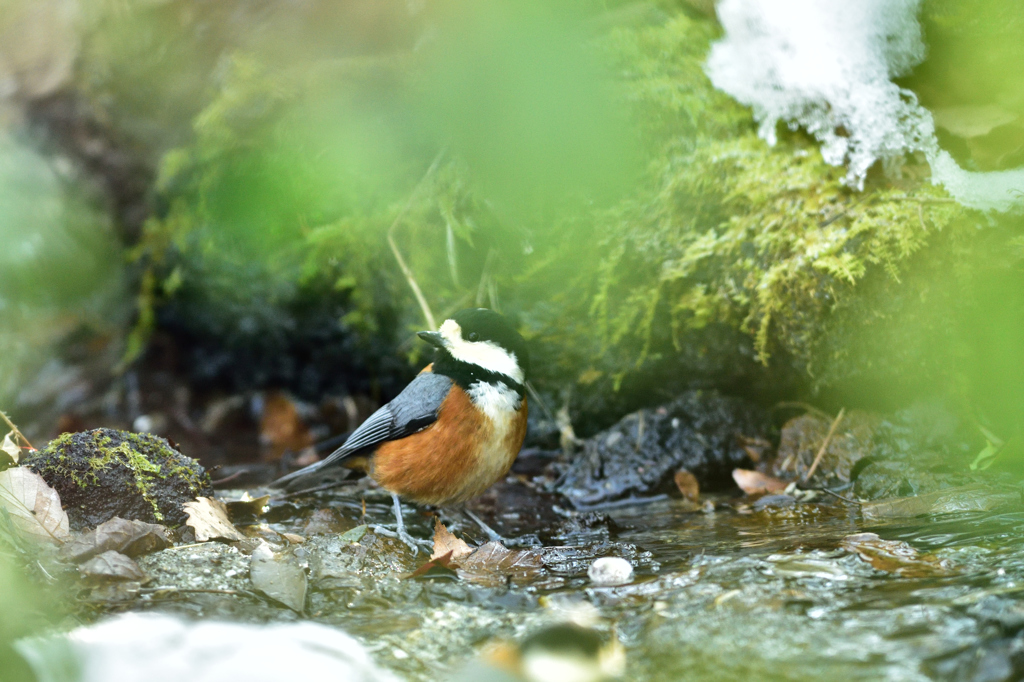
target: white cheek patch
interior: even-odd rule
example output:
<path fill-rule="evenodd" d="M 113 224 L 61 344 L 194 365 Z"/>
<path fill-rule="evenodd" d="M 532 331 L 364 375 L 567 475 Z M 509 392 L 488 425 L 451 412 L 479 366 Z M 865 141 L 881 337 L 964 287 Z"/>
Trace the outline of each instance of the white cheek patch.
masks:
<path fill-rule="evenodd" d="M 446 343 L 446 350 L 457 360 L 478 366 L 486 370 L 500 374 L 506 375 L 518 383 L 522 384 L 524 380 L 523 372 L 519 365 L 515 356 L 499 346 L 489 341 L 483 341 L 471 342 L 463 339 L 461 327 L 453 320 L 448 319 L 442 324 L 439 330 Z"/>

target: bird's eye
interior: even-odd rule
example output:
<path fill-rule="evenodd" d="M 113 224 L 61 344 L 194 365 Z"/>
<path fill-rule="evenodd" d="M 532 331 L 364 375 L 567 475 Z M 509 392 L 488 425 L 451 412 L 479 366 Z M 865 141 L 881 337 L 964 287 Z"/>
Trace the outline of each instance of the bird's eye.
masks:
<path fill-rule="evenodd" d="M 471 332 L 467 337 L 469 341 L 474 342 L 478 340 L 479 338 L 479 334 L 475 332 Z"/>

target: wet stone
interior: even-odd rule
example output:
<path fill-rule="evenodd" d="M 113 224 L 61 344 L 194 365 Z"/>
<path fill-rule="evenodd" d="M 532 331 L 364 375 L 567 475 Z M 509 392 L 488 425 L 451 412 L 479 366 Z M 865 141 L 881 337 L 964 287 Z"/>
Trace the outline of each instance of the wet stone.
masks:
<path fill-rule="evenodd" d="M 629 415 L 611 428 L 585 441 L 581 452 L 572 453 L 555 463 L 556 472 L 561 475 L 558 491 L 580 508 L 634 495 L 646 495 L 665 487 L 674 489 L 673 474 L 684 468 L 695 476 L 702 490 L 728 486 L 733 468 L 751 466 L 750 455 L 743 446 L 744 439 L 761 439 L 771 432 L 768 414 L 759 407 L 739 399 L 721 396 L 712 392 L 690 391 L 669 404 Z"/>
<path fill-rule="evenodd" d="M 73 529 L 78 530 L 95 527 L 115 517 L 175 527 L 181 525 L 187 517 L 181 506 L 199 495 L 213 495 L 208 474 L 196 461 L 178 452 L 165 439 L 148 434 L 137 434 L 109 429 L 96 430 L 62 435 L 25 460 L 25 465 L 40 474 L 59 494 Z"/>

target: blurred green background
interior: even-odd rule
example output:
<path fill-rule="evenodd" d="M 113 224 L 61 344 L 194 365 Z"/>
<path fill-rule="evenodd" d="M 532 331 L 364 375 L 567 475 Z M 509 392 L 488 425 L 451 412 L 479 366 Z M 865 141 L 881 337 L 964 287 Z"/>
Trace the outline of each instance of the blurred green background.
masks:
<path fill-rule="evenodd" d="M 591 432 L 630 409 L 659 402 L 687 387 L 715 387 L 765 402 L 789 399 L 889 409 L 938 395 L 1009 441 L 1020 424 L 1020 222 L 1017 216 L 985 216 L 959 208 L 928 182 L 928 166 L 909 157 L 899 178 L 874 169 L 863 192 L 851 192 L 801 131 L 784 131 L 774 149 L 759 141 L 750 112 L 711 87 L 702 67 L 710 45 L 720 34 L 711 3 L 681 0 L 640 3 L 588 0 L 558 4 L 535 2 L 232 2 L 4 0 L 0 67 L 5 84 L 0 154 L 0 404 L 31 405 L 41 372 L 73 339 L 92 338 L 90 351 L 116 373 L 136 365 L 157 333 L 177 340 L 181 365 L 198 387 L 282 387 L 310 399 L 339 388 L 388 398 L 422 359 L 410 333 L 428 324 L 394 253 L 404 258 L 435 319 L 467 305 L 486 305 L 512 315 L 533 344 L 537 385 L 555 408 L 568 404 L 581 434 Z M 1020 22 L 1012 3 L 994 0 L 973 4 L 926 0 L 920 10 L 930 56 L 904 81 L 936 114 L 942 142 L 968 169 L 989 170 L 1017 167 L 1024 139 L 1024 91 L 1018 69 Z"/>

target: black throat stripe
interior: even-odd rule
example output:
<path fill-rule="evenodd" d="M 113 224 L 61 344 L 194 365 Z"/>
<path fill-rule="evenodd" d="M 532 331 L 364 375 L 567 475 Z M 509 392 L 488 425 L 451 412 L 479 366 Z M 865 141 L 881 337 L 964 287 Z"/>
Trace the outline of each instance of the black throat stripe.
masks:
<path fill-rule="evenodd" d="M 521 402 L 525 395 L 525 387 L 507 375 L 487 370 L 477 365 L 457 360 L 444 350 L 439 349 L 436 354 L 432 372 L 450 377 L 459 386 L 464 390 L 468 390 L 472 385 L 481 382 L 496 385 L 500 383 L 505 385 L 514 391 Z"/>

